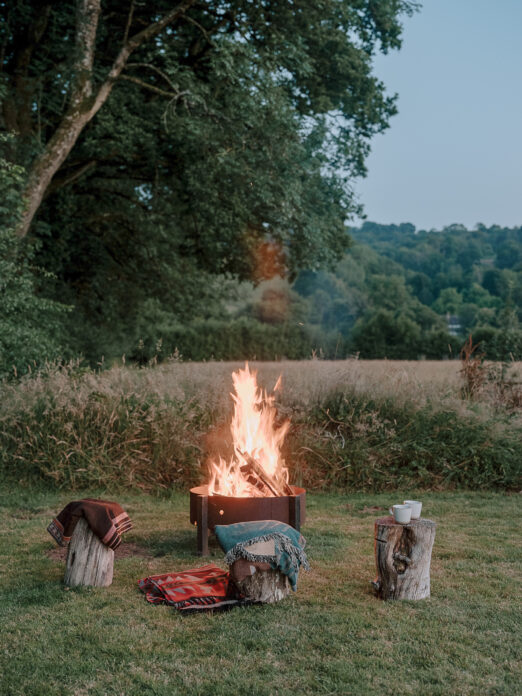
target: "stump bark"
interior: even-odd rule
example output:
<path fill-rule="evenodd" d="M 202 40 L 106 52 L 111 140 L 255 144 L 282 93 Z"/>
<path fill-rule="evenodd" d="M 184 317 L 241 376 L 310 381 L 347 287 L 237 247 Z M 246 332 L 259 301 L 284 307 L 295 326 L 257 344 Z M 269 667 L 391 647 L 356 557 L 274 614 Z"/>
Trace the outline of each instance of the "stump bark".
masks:
<path fill-rule="evenodd" d="M 82 586 L 108 586 L 112 583 L 113 575 L 114 551 L 102 543 L 92 531 L 84 519 L 80 519 L 76 525 L 68 548 L 64 584 L 69 587 Z"/>
<path fill-rule="evenodd" d="M 288 595 L 291 589 L 290 583 L 287 576 L 274 569 L 257 571 L 253 574 L 236 583 L 237 587 L 246 598 L 256 602 L 269 603 L 273 603 L 279 601 Z"/>
<path fill-rule="evenodd" d="M 395 522 L 393 516 L 375 520 L 375 554 L 377 577 L 372 583 L 378 597 L 385 600 L 396 600 L 403 599 L 416 600 L 430 597 L 430 568 L 432 549 L 435 536 L 436 523 L 427 519 L 412 520 L 409 524 L 400 524 Z"/>

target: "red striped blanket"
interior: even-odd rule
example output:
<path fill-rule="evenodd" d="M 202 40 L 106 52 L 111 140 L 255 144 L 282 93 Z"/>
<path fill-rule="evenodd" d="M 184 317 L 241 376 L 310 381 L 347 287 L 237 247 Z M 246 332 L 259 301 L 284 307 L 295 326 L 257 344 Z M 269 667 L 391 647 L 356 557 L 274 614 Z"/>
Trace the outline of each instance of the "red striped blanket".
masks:
<path fill-rule="evenodd" d="M 145 593 L 147 601 L 156 604 L 164 603 L 171 606 L 184 613 L 191 613 L 199 611 L 212 611 L 228 609 L 240 603 L 237 592 L 228 572 L 211 563 L 199 568 L 147 577 L 138 581 L 138 587 Z"/>

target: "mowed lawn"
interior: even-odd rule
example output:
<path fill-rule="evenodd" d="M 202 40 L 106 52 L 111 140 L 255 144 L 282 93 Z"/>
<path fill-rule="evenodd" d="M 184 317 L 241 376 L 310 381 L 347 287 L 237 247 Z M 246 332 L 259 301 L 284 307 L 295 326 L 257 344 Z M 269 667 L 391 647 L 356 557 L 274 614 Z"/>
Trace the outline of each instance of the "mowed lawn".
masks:
<path fill-rule="evenodd" d="M 308 519 L 303 529 L 312 570 L 300 575 L 298 592 L 278 604 L 237 609 L 225 614 L 180 616 L 170 607 L 149 605 L 136 586 L 138 578 L 204 564 L 195 554 L 195 531 L 188 521 L 188 494 L 177 493 L 166 499 L 128 493 L 115 496 L 129 512 L 136 527 L 126 535 L 126 546 L 135 554 L 116 559 L 113 585 L 105 589 L 66 589 L 62 583 L 64 562 L 56 557 L 56 547 L 45 529 L 50 520 L 68 501 L 88 494 L 109 497 L 110 492 L 49 493 L 27 489 L 1 492 L 0 527 L 0 692 L 1 696 L 130 695 L 354 694 L 509 694 L 520 693 L 522 644 L 520 495 L 404 492 L 373 495 L 308 495 Z M 384 603 L 374 598 L 369 584 L 374 575 L 373 522 L 390 504 L 415 495 L 424 501 L 423 515 L 438 522 L 432 562 L 432 597 L 418 602 Z M 210 559 L 223 567 L 223 554 L 213 541 Z"/>

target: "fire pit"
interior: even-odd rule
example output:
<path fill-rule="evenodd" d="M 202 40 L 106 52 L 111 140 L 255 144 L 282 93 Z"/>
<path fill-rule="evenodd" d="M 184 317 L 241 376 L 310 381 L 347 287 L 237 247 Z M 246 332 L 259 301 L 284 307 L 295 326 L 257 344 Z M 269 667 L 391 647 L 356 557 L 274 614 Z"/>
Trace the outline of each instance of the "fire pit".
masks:
<path fill-rule="evenodd" d="M 299 530 L 305 519 L 305 489 L 288 484 L 288 470 L 281 455 L 281 446 L 290 426 L 288 420 L 278 426 L 274 393 L 281 387 L 281 379 L 278 380 L 271 395 L 257 386 L 256 372 L 251 372 L 247 364 L 232 375 L 234 386 L 234 413 L 230 427 L 232 438 L 233 452 L 228 459 L 210 460 L 210 479 L 208 484 L 193 488 L 190 492 L 190 522 L 197 526 L 197 540 L 198 554 L 208 554 L 208 532 L 218 524 L 230 524 L 247 521 L 272 520 L 284 522 Z"/>
<path fill-rule="evenodd" d="M 292 526 L 298 530 L 305 521 L 306 509 L 306 490 L 296 486 L 291 486 L 293 495 L 264 497 L 233 497 L 221 495 L 209 495 L 207 484 L 190 489 L 190 522 L 197 526 L 197 550 L 199 555 L 206 555 L 208 551 L 208 532 L 213 530 L 216 524 L 230 524 L 247 521 L 266 520 L 274 520 L 283 522 Z"/>

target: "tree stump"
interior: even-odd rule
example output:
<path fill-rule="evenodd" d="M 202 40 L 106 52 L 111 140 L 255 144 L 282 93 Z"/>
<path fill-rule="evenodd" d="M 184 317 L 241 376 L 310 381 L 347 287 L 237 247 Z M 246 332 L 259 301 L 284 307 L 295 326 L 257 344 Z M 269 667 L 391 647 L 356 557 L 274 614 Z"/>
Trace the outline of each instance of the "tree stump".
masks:
<path fill-rule="evenodd" d="M 111 585 L 113 577 L 114 551 L 102 543 L 89 527 L 85 519 L 80 519 L 77 523 L 69 543 L 64 580 L 64 584 L 69 587 L 82 586 L 107 586 Z"/>
<path fill-rule="evenodd" d="M 267 603 L 273 603 L 279 601 L 288 595 L 291 589 L 290 583 L 287 576 L 275 569 L 269 569 L 267 570 L 258 570 L 253 574 L 236 583 L 237 587 L 246 598 L 256 602 Z"/>
<path fill-rule="evenodd" d="M 396 523 L 393 517 L 386 517 L 375 520 L 375 557 L 378 577 L 372 583 L 378 597 L 385 600 L 394 600 L 401 599 L 416 600 L 430 597 L 430 567 L 432 548 L 434 543 L 436 523 L 427 519 L 412 520 L 409 524 Z"/>

